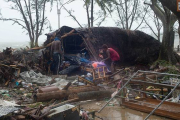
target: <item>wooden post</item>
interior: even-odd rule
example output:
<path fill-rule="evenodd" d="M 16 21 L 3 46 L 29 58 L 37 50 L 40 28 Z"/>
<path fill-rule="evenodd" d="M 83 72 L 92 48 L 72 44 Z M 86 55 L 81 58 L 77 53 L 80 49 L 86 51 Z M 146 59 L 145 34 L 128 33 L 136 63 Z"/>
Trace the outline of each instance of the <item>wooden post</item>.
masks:
<path fill-rule="evenodd" d="M 95 69 L 91 70 L 93 71 L 93 79 L 95 79 Z"/>
<path fill-rule="evenodd" d="M 100 78 L 100 69 L 99 71 L 100 68 L 98 66 L 98 78 Z"/>
<path fill-rule="evenodd" d="M 105 74 L 105 67 L 103 65 L 103 77 L 107 76 Z"/>

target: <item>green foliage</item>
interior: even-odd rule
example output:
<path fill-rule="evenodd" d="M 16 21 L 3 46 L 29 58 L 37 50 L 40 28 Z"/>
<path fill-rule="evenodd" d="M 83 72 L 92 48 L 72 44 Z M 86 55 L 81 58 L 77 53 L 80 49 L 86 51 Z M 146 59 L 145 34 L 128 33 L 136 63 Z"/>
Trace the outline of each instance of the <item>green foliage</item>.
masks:
<path fill-rule="evenodd" d="M 157 66 L 157 65 L 165 67 L 170 66 L 168 65 L 172 66 L 168 61 L 162 60 L 158 60 L 156 61 L 151 65 Z"/>
<path fill-rule="evenodd" d="M 96 1 L 98 5 L 103 11 L 104 11 L 105 15 L 107 10 L 110 14 L 112 11 L 111 12 L 112 4 L 114 1 L 112 0 L 103 0 L 99 1 L 101 0 L 96 0 Z"/>
<path fill-rule="evenodd" d="M 114 2 L 117 2 L 114 0 L 94 0 L 98 5 L 101 9 L 102 11 L 103 9 L 104 14 L 107 14 L 107 12 L 111 13 L 112 11 L 112 7 Z M 91 4 L 91 0 L 85 0 L 85 4 L 89 6 Z"/>
<path fill-rule="evenodd" d="M 158 60 L 152 64 L 154 65 L 152 66 L 159 66 L 166 67 L 169 69 L 165 72 L 167 73 L 172 74 L 180 74 L 180 72 L 178 68 L 174 65 L 173 65 L 167 61 L 163 60 Z M 170 78 L 174 78 L 171 76 L 165 76 L 164 79 L 166 80 Z"/>

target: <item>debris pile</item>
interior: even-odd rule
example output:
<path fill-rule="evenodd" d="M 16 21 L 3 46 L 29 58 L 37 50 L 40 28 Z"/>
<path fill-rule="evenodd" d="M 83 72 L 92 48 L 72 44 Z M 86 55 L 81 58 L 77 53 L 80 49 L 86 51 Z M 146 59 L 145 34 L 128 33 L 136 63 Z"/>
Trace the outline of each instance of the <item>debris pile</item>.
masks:
<path fill-rule="evenodd" d="M 2 51 L 4 52 L 0 53 L 0 83 L 2 83 L 6 85 L 8 85 L 10 81 L 11 82 L 16 81 L 19 77 L 21 72 L 27 71 L 32 69 L 39 72 L 43 71 L 41 65 L 40 67 L 39 60 L 40 62 L 39 56 L 42 56 L 39 53 L 39 52 L 28 50 L 29 49 L 14 50 L 11 48 L 5 48 L 7 49 Z"/>
<path fill-rule="evenodd" d="M 159 104 L 159 101 L 162 101 L 169 106 L 175 106 L 177 111 L 180 109 L 179 102 L 180 87 L 175 85 L 180 82 L 180 76 L 175 74 L 180 74 L 179 64 L 175 65 L 172 65 L 163 61 L 156 61 L 153 65 L 149 66 L 149 64 L 155 61 L 158 55 L 160 43 L 153 38 L 139 31 L 127 31 L 117 28 L 101 28 L 79 29 L 75 29 L 65 26 L 57 31 L 47 35 L 47 41 L 45 41 L 44 46 L 31 49 L 14 50 L 11 48 L 6 48 L 0 55 L 0 119 L 10 120 L 44 120 L 61 119 L 72 120 L 89 119 L 91 115 L 93 119 L 96 117 L 103 119 L 94 114 L 97 111 L 87 112 L 80 107 L 78 108 L 83 102 L 87 102 L 95 100 L 102 100 L 107 102 L 101 110 L 107 106 L 122 105 L 142 111 L 148 111 L 158 107 L 152 106 Z M 129 64 L 135 66 L 116 66 L 117 71 L 115 73 L 111 73 L 109 66 L 102 62 L 99 62 L 99 48 L 103 43 L 107 43 L 111 47 L 115 48 L 122 55 L 122 63 L 128 62 Z M 62 38 L 64 57 L 60 66 L 60 71 L 58 75 L 52 75 L 52 60 L 50 55 L 51 51 L 50 47 L 53 38 L 58 36 Z M 165 114 L 166 117 L 174 118 L 175 119 L 179 117 L 178 115 L 173 116 Z M 157 109 L 167 112 L 166 106 Z M 168 112 L 172 114 L 177 112 L 173 110 Z M 158 115 L 165 115 L 161 112 L 157 112 Z M 173 90 L 172 97 L 168 94 Z M 164 100 L 167 96 L 169 99 Z M 166 101 L 174 102 L 173 104 Z M 99 102 L 95 104 L 99 106 Z"/>
<path fill-rule="evenodd" d="M 46 69 L 41 62 L 43 61 L 41 57 L 43 55 L 43 51 L 41 55 L 40 52 L 25 50 L 12 51 L 12 49 L 7 55 L 7 52 L 3 52 L 2 54 L 0 66 L 0 74 L 1 88 L 0 93 L 1 99 L 0 119 L 2 118 L 6 120 L 10 119 L 14 119 L 18 120 L 23 119 L 29 120 L 36 119 L 44 119 L 46 118 L 51 119 L 57 116 L 55 115 L 63 112 L 67 112 L 68 116 L 66 117 L 70 117 L 72 115 L 68 112 L 72 109 L 69 108 L 75 108 L 76 104 L 80 101 L 90 100 L 97 99 L 109 98 L 113 92 L 111 90 L 107 90 L 101 85 L 103 81 L 102 77 L 99 86 L 92 81 L 85 79 L 87 78 L 92 78 L 92 73 L 90 73 L 84 68 L 91 62 L 80 57 L 76 56 L 71 56 L 65 55 L 64 69 L 59 73 L 64 75 L 47 75 L 47 72 L 41 72 L 42 70 L 46 71 Z M 75 69 L 79 69 L 80 73 L 85 75 L 78 76 L 74 71 L 73 73 L 77 76 L 67 76 Z M 79 114 L 77 110 L 73 110 L 76 114 L 77 120 L 81 120 Z M 94 69 L 90 66 L 91 72 Z M 68 105 L 68 103 L 72 103 L 72 105 Z M 5 101 L 8 104 L 4 104 Z M 7 112 L 1 112 L 5 110 Z M 9 48 L 5 51 L 10 50 Z M 45 73 L 46 75 L 41 74 Z M 12 105 L 12 101 L 14 102 Z M 61 116 L 62 117 L 66 116 Z"/>

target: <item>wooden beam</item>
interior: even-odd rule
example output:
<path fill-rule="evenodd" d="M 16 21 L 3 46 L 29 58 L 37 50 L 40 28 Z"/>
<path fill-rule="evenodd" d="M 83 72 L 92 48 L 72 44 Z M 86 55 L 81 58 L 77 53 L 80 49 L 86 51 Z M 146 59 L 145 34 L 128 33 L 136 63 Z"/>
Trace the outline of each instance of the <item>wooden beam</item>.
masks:
<path fill-rule="evenodd" d="M 173 85 L 163 84 L 159 83 L 155 83 L 147 81 L 137 80 L 131 80 L 129 84 L 138 84 L 143 85 L 143 84 L 152 86 L 156 86 L 162 88 L 162 87 L 167 88 L 174 88 L 174 86 Z M 129 81 L 126 79 L 122 80 L 125 81 Z M 177 87 L 177 89 L 180 89 L 180 87 Z"/>
<path fill-rule="evenodd" d="M 99 100 L 105 98 L 110 98 L 112 93 L 114 92 L 107 90 L 105 91 L 95 91 L 85 92 L 77 93 L 76 95 L 72 95 L 72 97 L 70 94 L 69 99 L 72 99 L 77 98 L 82 101 L 83 100 L 91 100 L 95 99 Z"/>
<path fill-rule="evenodd" d="M 48 44 L 49 45 L 44 46 L 31 48 L 30 50 L 37 50 L 46 48 L 51 46 L 52 44 L 52 42 Z M 61 40 L 62 39 L 66 37 L 73 35 L 72 34 L 74 35 L 78 35 L 75 33 L 73 34 L 74 31 L 76 31 L 74 29 L 68 33 L 64 34 L 66 35 L 61 36 Z"/>
<path fill-rule="evenodd" d="M 78 75 L 79 81 L 87 82 L 85 83 L 87 83 L 91 85 L 95 85 L 95 84 L 79 76 Z"/>
<path fill-rule="evenodd" d="M 162 110 L 161 108 L 160 108 L 156 110 L 154 114 L 159 115 L 165 117 L 172 118 L 170 119 L 175 119 L 179 120 L 180 116 L 180 114 L 178 114 L 179 109 L 180 111 L 180 105 L 178 103 L 174 103 L 166 102 L 166 100 L 163 104 Z M 148 105 L 150 106 L 143 104 L 142 105 L 140 100 L 139 102 L 124 102 L 121 104 L 129 108 L 137 110 L 144 112 L 150 113 L 156 106 L 153 106 L 155 107 Z M 160 101 L 153 99 L 144 99 L 143 102 L 147 102 L 149 104 L 158 104 Z M 170 110 L 173 109 L 175 110 Z M 176 110 L 178 111 L 175 111 Z"/>
<path fill-rule="evenodd" d="M 99 91 L 99 87 L 91 86 L 87 86 L 83 87 L 79 87 L 78 88 L 76 87 L 71 88 L 70 86 L 68 90 L 62 90 L 56 91 L 45 93 L 38 93 L 35 95 L 34 96 L 34 101 L 40 102 L 44 101 L 48 101 L 54 99 L 59 99 L 57 100 L 62 99 L 67 97 L 71 94 L 74 94 L 82 92 L 97 91 Z"/>

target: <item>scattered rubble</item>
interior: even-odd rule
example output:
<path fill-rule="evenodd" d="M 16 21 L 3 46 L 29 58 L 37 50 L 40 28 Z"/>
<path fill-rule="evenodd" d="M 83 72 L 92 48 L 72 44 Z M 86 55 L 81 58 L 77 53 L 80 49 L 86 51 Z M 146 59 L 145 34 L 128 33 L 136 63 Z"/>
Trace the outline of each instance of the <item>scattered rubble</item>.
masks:
<path fill-rule="evenodd" d="M 73 51 L 66 46 L 66 53 L 74 53 L 72 54 L 65 54 L 63 63 L 61 66 L 61 70 L 58 75 L 52 75 L 51 68 L 50 53 L 50 49 L 49 47 L 52 41 L 49 39 L 44 43 L 46 47 L 41 47 L 30 49 L 13 50 L 12 48 L 6 48 L 0 55 L 0 119 L 9 120 L 39 120 L 64 119 L 71 120 L 90 119 L 90 115 L 92 119 L 98 118 L 103 119 L 94 113 L 98 111 L 89 111 L 77 106 L 81 106 L 82 102 L 87 102 L 95 100 L 94 104 L 97 106 L 103 107 L 102 101 L 114 100 L 104 105 L 109 107 L 122 105 L 131 108 L 146 112 L 151 112 L 155 107 L 152 105 L 158 105 L 159 101 L 163 100 L 180 81 L 180 76 L 176 75 L 180 73 L 179 64 L 173 65 L 167 63 L 163 61 L 156 61 L 152 66 L 146 65 L 134 64 L 146 60 L 147 54 L 150 54 L 148 63 L 152 62 L 157 56 L 157 52 L 159 49 L 159 43 L 155 42 L 153 38 L 146 35 L 145 36 L 148 40 L 152 39 L 156 49 L 149 48 L 142 51 L 148 53 L 144 55 L 140 55 L 139 48 L 135 53 L 131 53 L 129 59 L 136 58 L 132 63 L 135 66 L 116 66 L 118 70 L 114 73 L 111 73 L 106 65 L 99 62 L 95 59 L 91 59 L 97 57 L 97 50 L 91 45 L 97 44 L 89 40 L 90 36 L 85 33 L 83 29 L 75 30 L 64 26 L 61 30 L 52 35 L 64 37 L 62 38 L 67 40 L 64 44 L 71 44 L 68 42 L 73 35 L 78 45 L 76 46 L 72 46 L 73 50 L 75 47 L 77 51 Z M 168 110 L 169 114 L 167 115 L 156 112 L 156 114 L 165 116 L 171 118 L 176 119 L 179 117 L 176 113 L 180 108 L 179 102 L 180 88 L 179 85 L 172 95 L 169 95 L 167 100 L 163 103 L 169 106 L 174 106 L 174 110 Z M 138 31 L 134 32 L 129 32 L 117 29 L 126 36 L 129 35 L 136 37 L 128 40 L 137 39 L 144 33 Z M 77 52 L 83 48 L 87 48 L 88 45 L 90 54 L 85 57 L 85 53 L 79 55 Z M 163 105 L 162 107 L 158 108 L 159 111 L 163 110 L 167 112 L 167 107 Z M 96 33 L 96 29 L 92 29 L 92 35 L 99 37 Z M 110 29 L 117 30 L 113 28 L 104 29 L 100 28 L 100 30 L 109 31 Z M 137 48 L 133 48 L 126 53 L 128 53 Z M 85 47 L 84 45 L 86 41 L 89 44 Z M 128 59 L 128 57 L 124 57 L 124 61 Z M 101 65 L 93 65 L 93 63 L 99 64 Z M 123 92 L 118 92 L 119 90 L 123 90 Z M 139 55 L 140 58 L 136 57 Z M 141 40 L 137 42 L 142 42 Z M 138 53 L 138 55 L 133 54 Z"/>

